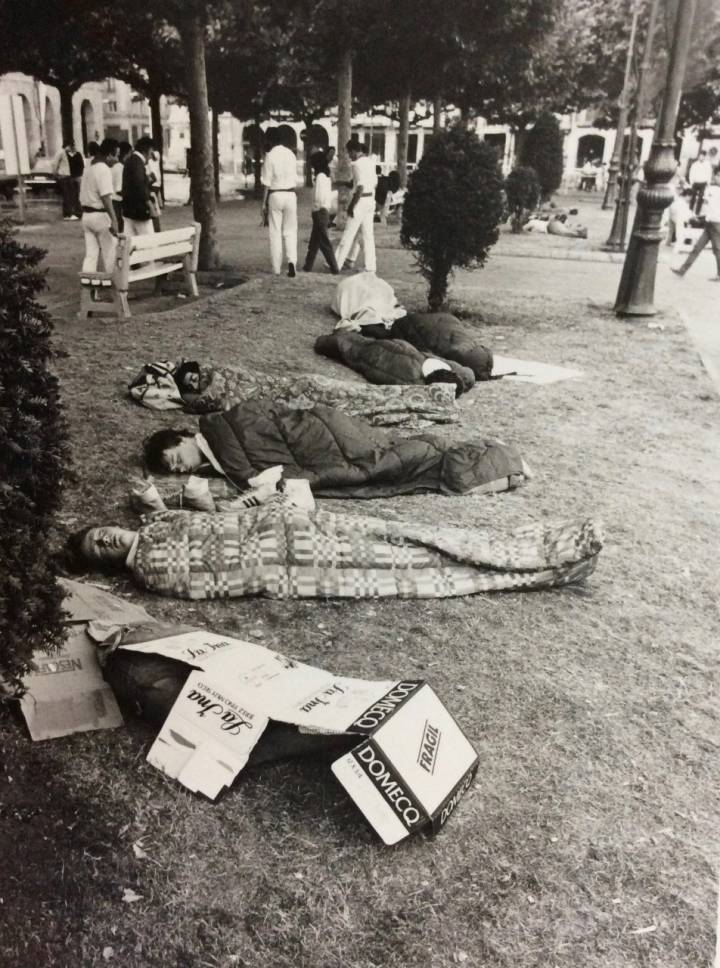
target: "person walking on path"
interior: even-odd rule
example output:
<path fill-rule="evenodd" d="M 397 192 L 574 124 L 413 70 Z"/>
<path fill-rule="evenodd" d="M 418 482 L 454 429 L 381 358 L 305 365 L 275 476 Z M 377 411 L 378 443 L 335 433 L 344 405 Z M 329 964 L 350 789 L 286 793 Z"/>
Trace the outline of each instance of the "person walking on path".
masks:
<path fill-rule="evenodd" d="M 80 200 L 82 211 L 82 225 L 85 243 L 85 255 L 82 266 L 82 272 L 95 272 L 98 268 L 99 255 L 102 253 L 104 272 L 111 272 L 114 265 L 118 227 L 113 204 L 113 179 L 111 167 L 118 163 L 119 144 L 115 139 L 105 138 L 100 146 L 91 163 L 85 167 L 80 188 Z"/>
<path fill-rule="evenodd" d="M 676 275 L 683 277 L 705 247 L 710 242 L 716 259 L 717 275 L 713 280 L 720 281 L 720 166 L 718 166 L 713 173 L 711 186 L 704 192 L 706 202 L 705 213 L 705 224 L 702 233 L 681 267 L 671 269 Z"/>
<path fill-rule="evenodd" d="M 148 136 L 143 136 L 136 142 L 134 150 L 123 165 L 122 196 L 122 211 L 127 237 L 154 233 L 152 218 L 152 193 L 146 165 L 153 147 L 153 140 Z"/>
<path fill-rule="evenodd" d="M 57 176 L 62 197 L 63 220 L 79 220 L 81 213 L 80 209 L 79 192 L 80 182 L 85 166 L 82 154 L 76 151 L 73 142 L 68 142 L 57 156 L 54 167 L 54 171 Z"/>
<path fill-rule="evenodd" d="M 700 214 L 705 191 L 712 178 L 713 171 L 711 163 L 708 159 L 705 151 L 700 151 L 696 160 L 690 165 L 688 173 L 688 179 L 692 191 L 690 199 L 690 207 L 696 214 Z"/>
<path fill-rule="evenodd" d="M 268 149 L 263 162 L 261 180 L 264 187 L 264 194 L 262 206 L 263 220 L 268 223 L 271 261 L 273 274 L 280 275 L 282 267 L 283 247 L 287 261 L 287 275 L 292 278 L 296 276 L 297 250 L 297 197 L 296 193 L 297 173 L 297 161 L 293 151 L 281 144 L 278 128 L 272 127 L 266 131 L 266 142 Z"/>
<path fill-rule="evenodd" d="M 304 271 L 308 272 L 312 270 L 317 253 L 321 251 L 331 272 L 335 275 L 339 272 L 332 246 L 328 234 L 328 227 L 332 202 L 332 186 L 329 167 L 326 156 L 323 152 L 317 152 L 310 158 L 312 170 L 314 174 L 314 184 L 312 202 L 312 229 L 304 265 Z"/>
<path fill-rule="evenodd" d="M 375 192 L 377 181 L 374 164 L 367 154 L 366 146 L 354 137 L 347 142 L 347 149 L 350 156 L 353 179 L 353 194 L 347 209 L 348 219 L 335 255 L 340 270 L 353 249 L 358 250 L 354 244 L 359 234 L 362 240 L 366 272 L 376 272 L 376 259 L 374 237 Z"/>

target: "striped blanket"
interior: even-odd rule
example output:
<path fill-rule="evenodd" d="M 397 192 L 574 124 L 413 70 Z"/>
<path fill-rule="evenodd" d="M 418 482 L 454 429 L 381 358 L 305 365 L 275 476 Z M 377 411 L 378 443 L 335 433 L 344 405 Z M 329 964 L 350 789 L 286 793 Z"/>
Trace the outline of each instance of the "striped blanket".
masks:
<path fill-rule="evenodd" d="M 415 525 L 362 516 L 341 515 L 319 510 L 309 512 L 291 505 L 283 495 L 257 508 L 216 514 L 182 511 L 160 511 L 148 517 L 139 531 L 139 539 L 131 570 L 139 584 L 158 593 L 186 599 L 207 599 L 262 595 L 275 598 L 327 597 L 356 598 L 392 597 L 405 598 L 444 598 L 498 590 L 547 588 L 575 582 L 592 574 L 603 541 L 599 526 L 591 520 L 533 524 L 506 534 L 464 528 Z"/>

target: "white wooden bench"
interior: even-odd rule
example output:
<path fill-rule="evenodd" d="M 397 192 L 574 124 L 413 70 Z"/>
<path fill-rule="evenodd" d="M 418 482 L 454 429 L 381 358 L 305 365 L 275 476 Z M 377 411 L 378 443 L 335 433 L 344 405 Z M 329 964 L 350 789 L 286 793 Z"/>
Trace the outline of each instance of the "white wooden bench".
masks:
<path fill-rule="evenodd" d="M 93 314 L 111 315 L 126 318 L 131 316 L 128 301 L 128 292 L 130 284 L 155 277 L 158 290 L 161 278 L 179 270 L 183 270 L 188 295 L 199 296 L 196 278 L 201 226 L 194 222 L 192 226 L 139 236 L 119 236 L 115 266 L 111 272 L 80 272 L 81 297 L 78 318 L 86 318 Z"/>

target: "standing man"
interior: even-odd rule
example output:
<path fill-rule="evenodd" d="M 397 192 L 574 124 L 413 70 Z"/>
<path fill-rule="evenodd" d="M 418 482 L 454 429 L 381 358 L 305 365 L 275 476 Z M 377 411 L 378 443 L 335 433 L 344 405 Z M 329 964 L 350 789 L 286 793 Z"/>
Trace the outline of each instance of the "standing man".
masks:
<path fill-rule="evenodd" d="M 63 148 L 55 161 L 54 170 L 57 175 L 62 196 L 63 220 L 78 220 L 81 214 L 79 197 L 80 181 L 85 167 L 82 155 L 76 151 L 73 142 L 69 142 Z"/>
<path fill-rule="evenodd" d="M 364 255 L 365 271 L 376 272 L 376 264 L 374 233 L 375 191 L 377 183 L 375 167 L 367 154 L 367 147 L 354 136 L 345 145 L 350 156 L 353 179 L 353 194 L 347 209 L 347 222 L 335 254 L 338 267 L 342 269 L 344 262 L 353 250 L 357 251 L 356 241 L 359 235 L 362 240 Z"/>
<path fill-rule="evenodd" d="M 132 147 L 128 141 L 121 141 L 119 145 L 118 163 L 112 166 L 111 170 L 113 179 L 113 206 L 117 222 L 119 234 L 124 231 L 124 222 L 122 214 L 122 185 L 124 164 L 132 153 Z"/>
<path fill-rule="evenodd" d="M 122 211 L 126 236 L 150 234 L 154 231 L 152 219 L 152 198 L 151 187 L 147 172 L 146 165 L 153 147 L 153 140 L 148 136 L 143 136 L 136 142 L 134 150 L 124 163 L 122 185 Z"/>
<path fill-rule="evenodd" d="M 280 143 L 279 129 L 271 126 L 266 132 L 267 151 L 263 163 L 261 178 L 264 190 L 262 213 L 269 227 L 270 252 L 273 274 L 280 275 L 282 267 L 283 245 L 287 262 L 287 275 L 291 278 L 296 277 L 297 249 L 297 165 L 295 153 Z"/>
<path fill-rule="evenodd" d="M 97 271 L 99 256 L 102 252 L 104 272 L 112 272 L 114 265 L 118 229 L 113 202 L 113 181 L 111 169 L 118 161 L 119 144 L 115 139 L 106 138 L 98 147 L 92 161 L 85 167 L 80 190 L 80 201 L 82 209 L 82 225 L 85 242 L 85 256 L 82 266 L 82 271 L 91 273 Z"/>
<path fill-rule="evenodd" d="M 712 165 L 708 159 L 705 151 L 700 151 L 698 157 L 690 166 L 688 174 L 688 179 L 692 191 L 689 204 L 692 211 L 696 214 L 700 214 L 705 190 L 712 179 Z"/>
<path fill-rule="evenodd" d="M 712 183 L 705 193 L 706 204 L 705 213 L 705 224 L 702 233 L 680 268 L 672 268 L 673 272 L 680 277 L 684 276 L 709 241 L 712 247 L 716 262 L 717 273 L 713 281 L 720 281 L 720 165 L 715 170 L 712 177 Z"/>

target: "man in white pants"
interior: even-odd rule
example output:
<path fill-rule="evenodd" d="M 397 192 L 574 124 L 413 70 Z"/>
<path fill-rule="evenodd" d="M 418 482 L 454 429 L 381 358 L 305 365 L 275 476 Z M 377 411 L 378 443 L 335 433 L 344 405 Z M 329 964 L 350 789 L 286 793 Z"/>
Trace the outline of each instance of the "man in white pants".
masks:
<path fill-rule="evenodd" d="M 263 208 L 263 219 L 268 223 L 272 270 L 275 275 L 280 275 L 282 267 L 283 245 L 288 266 L 287 275 L 292 278 L 296 277 L 297 249 L 297 197 L 296 193 L 297 173 L 297 163 L 295 153 L 280 143 L 279 131 L 277 127 L 271 127 L 266 130 L 266 141 L 268 148 L 263 164 L 261 178 L 264 187 Z"/>
<path fill-rule="evenodd" d="M 118 227 L 112 201 L 113 195 L 113 181 L 111 167 L 117 163 L 119 144 L 115 139 L 105 138 L 99 148 L 98 152 L 91 163 L 85 166 L 82 178 L 79 195 L 82 212 L 82 225 L 85 243 L 85 255 L 82 265 L 82 272 L 92 273 L 98 270 L 99 255 L 102 254 L 104 272 L 111 272 L 114 268 Z"/>
<path fill-rule="evenodd" d="M 358 248 L 357 241 L 359 235 L 362 240 L 365 271 L 376 272 L 376 261 L 374 235 L 375 189 L 378 182 L 374 164 L 367 154 L 366 146 L 354 137 L 346 145 L 351 161 L 353 180 L 353 195 L 347 209 L 347 222 L 335 254 L 338 267 L 342 271 L 343 264 L 350 255 L 357 255 Z"/>

